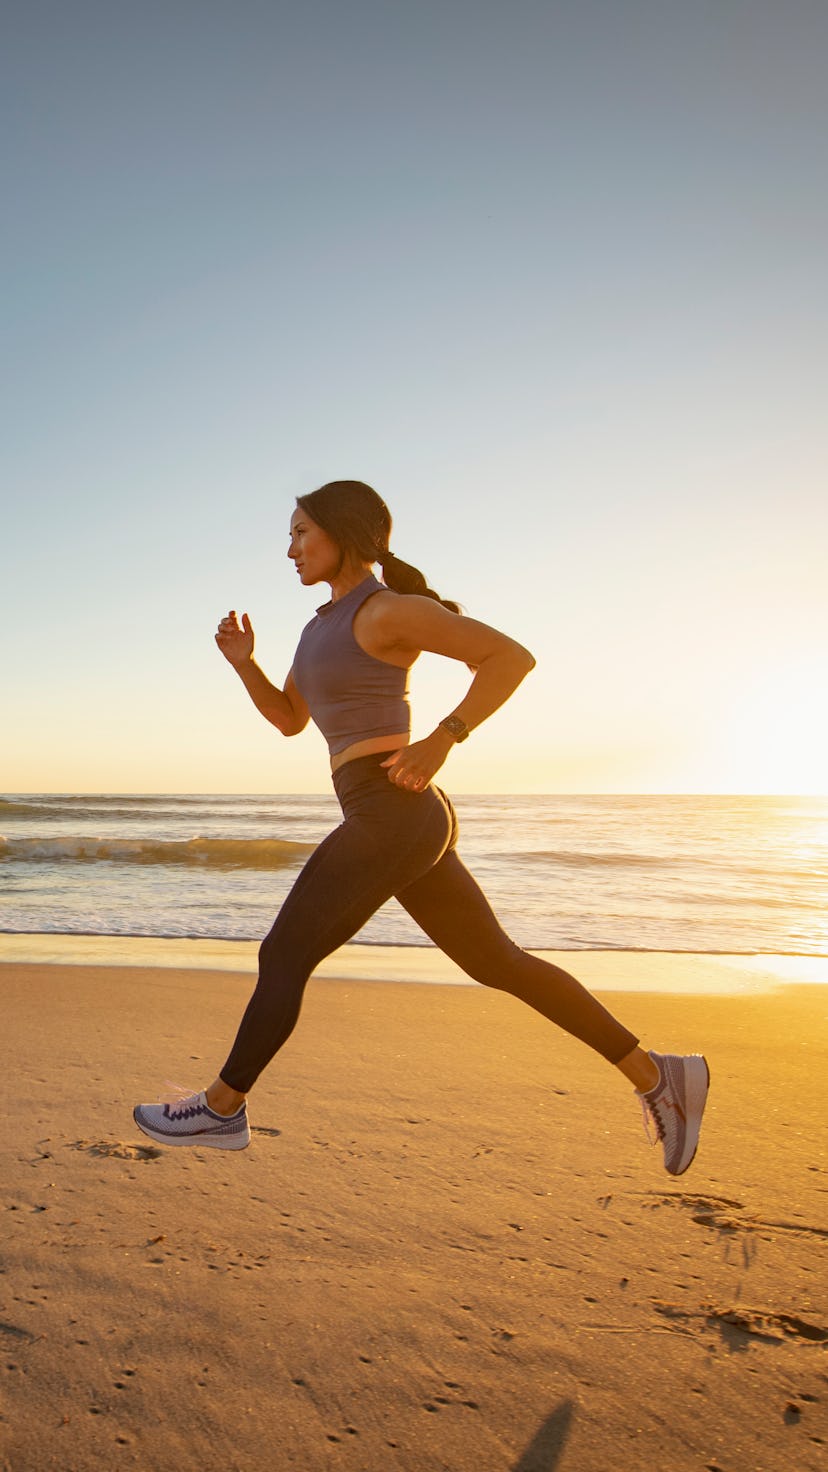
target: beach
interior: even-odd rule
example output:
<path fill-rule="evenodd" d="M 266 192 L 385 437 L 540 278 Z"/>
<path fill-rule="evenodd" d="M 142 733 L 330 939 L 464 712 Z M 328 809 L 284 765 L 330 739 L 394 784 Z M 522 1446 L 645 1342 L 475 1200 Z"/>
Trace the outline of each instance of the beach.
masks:
<path fill-rule="evenodd" d="M 251 986 L 249 973 L 156 966 L 1 964 L 4 1023 L 2 1468 L 15 1472 L 130 1466 L 149 1472 L 344 1468 L 349 1472 L 553 1472 L 615 1468 L 810 1469 L 822 1465 L 827 1437 L 824 1098 L 828 993 L 821 985 L 780 984 L 742 958 L 736 991 L 617 991 L 619 958 L 606 958 L 617 974 L 607 1004 L 652 1047 L 707 1053 L 713 1084 L 698 1159 L 679 1181 L 667 1176 L 646 1140 L 633 1091 L 604 1062 L 507 996 L 464 986 L 314 978 L 298 1030 L 251 1096 L 252 1148 L 240 1154 L 155 1148 L 132 1124 L 132 1103 L 165 1094 L 165 1080 L 200 1088 L 220 1066 Z M 601 989 L 602 958 L 591 957 L 589 984 Z"/>

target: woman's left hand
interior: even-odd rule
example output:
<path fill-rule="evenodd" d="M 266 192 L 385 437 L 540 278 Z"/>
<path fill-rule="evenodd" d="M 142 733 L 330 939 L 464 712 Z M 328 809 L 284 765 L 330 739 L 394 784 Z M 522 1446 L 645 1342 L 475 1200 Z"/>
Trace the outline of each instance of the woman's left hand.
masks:
<path fill-rule="evenodd" d="M 380 765 L 388 770 L 389 780 L 400 788 L 417 792 L 425 790 L 443 764 L 454 741 L 445 733 L 438 731 L 423 740 L 411 744 L 389 755 Z"/>

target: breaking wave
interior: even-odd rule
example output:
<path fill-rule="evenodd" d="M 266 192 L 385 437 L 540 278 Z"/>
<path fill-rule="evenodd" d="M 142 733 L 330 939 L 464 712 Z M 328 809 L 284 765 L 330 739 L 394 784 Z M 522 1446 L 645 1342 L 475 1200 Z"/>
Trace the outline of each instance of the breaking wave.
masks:
<path fill-rule="evenodd" d="M 314 850 L 315 844 L 278 839 L 234 839 L 195 837 L 187 840 L 104 838 L 81 836 L 41 837 L 0 838 L 0 861 L 40 863 L 69 862 L 150 865 L 182 865 L 224 869 L 273 870 L 299 865 Z"/>

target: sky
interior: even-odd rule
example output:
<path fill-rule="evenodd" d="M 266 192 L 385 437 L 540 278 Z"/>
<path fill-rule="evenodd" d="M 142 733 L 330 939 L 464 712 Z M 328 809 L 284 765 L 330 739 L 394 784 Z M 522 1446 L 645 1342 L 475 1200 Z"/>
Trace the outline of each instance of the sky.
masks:
<path fill-rule="evenodd" d="M 314 729 L 288 741 L 259 718 L 212 638 L 227 608 L 250 611 L 261 665 L 280 684 L 300 632 L 327 591 L 300 588 L 285 553 L 293 498 L 332 478 L 359 477 L 378 488 L 394 513 L 393 549 L 474 615 L 525 642 L 538 665 L 506 707 L 449 756 L 443 781 L 454 792 L 828 792 L 828 497 L 826 493 L 827 7 L 819 0 L 571 0 L 302 0 L 149 0 L 143 4 L 13 0 L 4 10 L 0 89 L 3 194 L 2 545 L 0 788 L 5 791 L 326 791 L 325 743 Z M 414 735 L 425 735 L 465 692 L 466 669 L 427 655 L 413 675 Z"/>

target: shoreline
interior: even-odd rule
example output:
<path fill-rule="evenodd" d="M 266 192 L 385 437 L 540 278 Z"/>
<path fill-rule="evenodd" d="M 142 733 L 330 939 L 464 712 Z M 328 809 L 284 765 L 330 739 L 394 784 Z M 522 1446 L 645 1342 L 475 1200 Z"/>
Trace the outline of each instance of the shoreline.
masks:
<path fill-rule="evenodd" d="M 686 995 L 756 995 L 792 985 L 828 985 L 828 957 L 803 955 L 609 950 L 531 950 L 534 954 L 575 974 L 588 988 L 602 991 Z M 246 977 L 256 975 L 258 942 L 205 939 L 16 933 L 0 935 L 0 967 L 42 965 L 158 969 L 241 974 Z M 326 980 L 410 983 L 477 988 L 476 984 L 434 946 L 359 945 L 350 942 L 320 964 L 313 976 Z"/>

